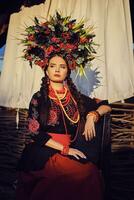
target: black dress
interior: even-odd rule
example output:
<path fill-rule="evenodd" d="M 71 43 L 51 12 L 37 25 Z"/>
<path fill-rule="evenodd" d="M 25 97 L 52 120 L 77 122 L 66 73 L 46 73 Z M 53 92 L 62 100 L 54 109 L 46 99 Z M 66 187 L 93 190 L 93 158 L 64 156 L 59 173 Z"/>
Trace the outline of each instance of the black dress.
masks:
<path fill-rule="evenodd" d="M 38 170 L 43 168 L 44 164 L 48 161 L 49 157 L 60 151 L 44 146 L 44 145 L 51 137 L 48 133 L 48 132 L 57 133 L 65 133 L 65 129 L 61 114 L 61 110 L 60 110 L 59 106 L 56 105 L 54 101 L 51 100 L 51 105 L 49 118 L 48 122 L 46 126 L 43 126 L 41 122 L 40 121 L 40 99 L 41 95 L 39 91 L 33 95 L 29 107 L 29 114 L 28 118 L 29 128 L 29 133 L 31 137 L 31 140 L 34 141 L 27 144 L 23 152 L 20 160 L 18 166 L 18 170 L 21 171 L 25 171 Z M 76 140 L 72 143 L 71 142 L 71 147 L 77 148 L 85 153 L 87 157 L 87 159 L 81 159 L 78 161 L 82 162 L 86 162 L 90 161 L 96 164 L 98 163 L 99 159 L 100 148 L 100 144 L 102 133 L 102 120 L 98 120 L 100 121 L 96 124 L 96 137 L 90 141 L 86 141 L 84 137 L 83 135 L 82 137 L 82 129 L 81 127 L 81 132 L 79 132 Z M 85 117 L 80 120 L 80 124 L 84 127 L 85 119 L 88 112 L 95 110 L 101 105 L 107 105 L 107 101 L 102 101 L 98 103 L 96 103 L 95 99 L 92 99 L 84 95 L 82 95 L 82 100 L 83 98 L 84 105 L 86 108 Z M 71 133 L 72 137 L 75 136 L 76 129 L 78 124 L 74 124 L 69 121 L 65 115 L 66 125 L 67 123 L 68 132 Z M 73 157 L 71 157 L 71 159 L 76 159 Z"/>
<path fill-rule="evenodd" d="M 44 145 L 51 137 L 49 133 L 61 134 L 65 134 L 65 128 L 61 108 L 51 98 L 49 103 L 50 109 L 48 115 L 47 125 L 43 126 L 40 119 L 40 101 L 41 95 L 38 91 L 32 98 L 30 103 L 28 120 L 29 122 L 29 129 L 31 132 L 31 136 L 32 142 L 26 145 L 19 162 L 18 169 L 18 176 L 17 199 L 34 200 L 51 200 L 55 199 L 56 194 L 58 196 L 57 199 L 82 199 L 86 200 L 90 199 L 97 200 L 101 200 L 102 198 L 101 178 L 97 166 L 99 159 L 100 146 L 101 134 L 101 128 L 102 124 L 100 119 L 100 122 L 96 124 L 96 136 L 93 140 L 89 141 L 85 141 L 84 136 L 82 136 L 82 127 L 84 127 L 85 117 L 89 111 L 96 110 L 98 106 L 103 105 L 108 103 L 103 101 L 97 104 L 95 100 L 83 95 L 82 96 L 83 101 L 86 108 L 85 115 L 83 118 L 81 118 L 77 124 L 70 122 L 64 114 L 64 117 L 68 132 L 71 136 L 72 141 L 76 135 L 76 132 L 78 132 L 77 137 L 72 143 L 71 141 L 70 147 L 76 148 L 80 150 L 87 155 L 87 159 L 80 159 L 78 160 L 72 156 L 65 156 L 61 155 L 59 151 L 51 148 Z M 75 112 L 75 108 L 71 110 L 72 114 Z M 74 107 L 70 104 L 67 109 Z M 80 127 L 79 132 L 78 130 L 78 126 Z"/>

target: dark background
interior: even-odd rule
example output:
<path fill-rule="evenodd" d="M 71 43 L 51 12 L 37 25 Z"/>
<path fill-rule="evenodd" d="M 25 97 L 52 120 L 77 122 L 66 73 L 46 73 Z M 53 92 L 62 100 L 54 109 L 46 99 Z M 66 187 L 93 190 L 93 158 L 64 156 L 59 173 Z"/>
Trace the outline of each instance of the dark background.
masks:
<path fill-rule="evenodd" d="M 130 4 L 131 18 L 132 25 L 133 35 L 133 44 L 134 42 L 134 0 L 129 0 Z"/>

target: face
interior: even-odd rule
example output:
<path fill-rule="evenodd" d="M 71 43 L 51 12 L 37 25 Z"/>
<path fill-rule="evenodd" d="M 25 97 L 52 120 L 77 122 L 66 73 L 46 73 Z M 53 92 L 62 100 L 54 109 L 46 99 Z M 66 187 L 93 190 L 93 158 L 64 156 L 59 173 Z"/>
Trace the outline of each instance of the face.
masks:
<path fill-rule="evenodd" d="M 55 56 L 51 58 L 49 62 L 48 69 L 47 67 L 46 73 L 49 78 L 51 81 L 59 83 L 64 81 L 67 75 L 68 69 L 67 65 L 65 61 L 62 57 L 58 56 Z"/>

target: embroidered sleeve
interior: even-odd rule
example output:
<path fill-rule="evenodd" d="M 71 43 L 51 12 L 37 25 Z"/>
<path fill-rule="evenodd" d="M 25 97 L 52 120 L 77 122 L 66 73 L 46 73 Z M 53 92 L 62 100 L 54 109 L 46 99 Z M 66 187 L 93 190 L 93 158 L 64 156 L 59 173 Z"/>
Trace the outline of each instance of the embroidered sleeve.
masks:
<path fill-rule="evenodd" d="M 39 122 L 35 119 L 30 119 L 29 117 L 29 121 L 28 128 L 30 132 L 35 133 L 38 131 L 39 127 Z"/>
<path fill-rule="evenodd" d="M 39 127 L 40 127 L 38 119 L 39 117 L 38 107 L 37 94 L 34 94 L 30 102 L 29 108 L 28 119 L 28 128 L 31 133 L 33 133 L 33 135 L 39 134 L 38 133 Z"/>
<path fill-rule="evenodd" d="M 50 136 L 41 129 L 39 121 L 39 107 L 38 100 L 40 96 L 40 93 L 38 92 L 34 94 L 30 102 L 29 108 L 28 119 L 28 130 L 32 139 L 37 143 L 35 144 L 41 145 L 41 146 L 47 142 L 51 137 L 52 136 Z"/>

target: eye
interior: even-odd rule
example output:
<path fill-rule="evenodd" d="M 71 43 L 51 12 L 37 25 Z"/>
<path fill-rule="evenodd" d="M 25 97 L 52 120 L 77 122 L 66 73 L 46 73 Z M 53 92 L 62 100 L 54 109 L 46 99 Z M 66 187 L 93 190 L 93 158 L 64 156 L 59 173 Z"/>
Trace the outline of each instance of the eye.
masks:
<path fill-rule="evenodd" d="M 48 66 L 51 68 L 52 68 L 55 66 L 53 65 Z"/>
<path fill-rule="evenodd" d="M 65 68 L 68 66 L 64 65 L 59 66 L 63 69 L 67 69 Z"/>

